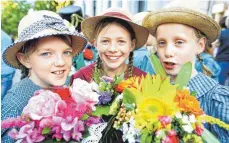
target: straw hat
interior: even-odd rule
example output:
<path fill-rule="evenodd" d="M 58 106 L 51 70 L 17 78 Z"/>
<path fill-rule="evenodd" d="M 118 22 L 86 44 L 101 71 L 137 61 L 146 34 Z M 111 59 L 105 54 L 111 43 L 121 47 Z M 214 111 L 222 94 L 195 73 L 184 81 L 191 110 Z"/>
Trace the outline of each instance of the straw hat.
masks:
<path fill-rule="evenodd" d="M 10 66 L 15 68 L 19 68 L 19 62 L 16 57 L 16 54 L 27 41 L 31 40 L 48 36 L 59 35 L 69 35 L 71 38 L 71 42 L 73 50 L 73 56 L 81 51 L 82 51 L 86 44 L 86 39 L 81 35 L 73 28 L 68 25 L 69 24 L 65 19 L 65 21 L 57 14 L 51 11 L 43 10 L 39 11 L 36 11 L 28 14 L 22 18 L 19 24 L 18 29 L 18 39 L 5 50 L 3 54 L 3 58 L 4 62 Z"/>
<path fill-rule="evenodd" d="M 213 42 L 219 37 L 221 29 L 220 28 L 219 24 L 210 17 L 202 13 L 195 10 L 190 9 L 182 7 L 172 7 L 168 8 L 165 8 L 151 13 L 146 16 L 143 21 L 143 26 L 149 29 L 150 33 L 155 36 L 157 27 L 162 24 L 169 23 L 178 23 L 188 25 L 197 29 L 204 33 L 207 38 L 211 43 Z"/>
<path fill-rule="evenodd" d="M 140 48 L 146 43 L 149 33 L 149 31 L 145 28 L 139 25 L 134 23 L 133 20 L 132 15 L 128 12 L 121 8 L 109 8 L 98 16 L 91 17 L 86 19 L 82 22 L 82 28 L 81 28 L 83 33 L 88 39 L 90 43 L 93 43 L 93 41 L 95 38 L 95 29 L 100 20 L 110 17 L 118 19 L 121 19 L 127 22 L 133 29 L 135 33 L 136 39 L 136 48 Z"/>

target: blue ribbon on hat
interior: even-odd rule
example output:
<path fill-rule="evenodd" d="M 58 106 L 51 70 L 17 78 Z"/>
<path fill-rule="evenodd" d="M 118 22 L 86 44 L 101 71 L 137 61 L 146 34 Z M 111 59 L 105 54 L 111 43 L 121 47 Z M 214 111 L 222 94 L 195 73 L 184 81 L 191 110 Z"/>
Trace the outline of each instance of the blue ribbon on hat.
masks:
<path fill-rule="evenodd" d="M 31 37 L 39 32 L 44 30 L 47 29 L 53 29 L 59 31 L 65 31 L 70 32 L 68 27 L 64 24 L 64 20 L 62 19 L 56 18 L 51 16 L 45 15 L 44 14 L 44 19 L 41 20 L 34 23 L 27 27 L 20 33 L 19 38 L 18 36 L 19 41 L 22 41 Z M 43 35 L 39 36 L 42 37 L 42 36 Z"/>

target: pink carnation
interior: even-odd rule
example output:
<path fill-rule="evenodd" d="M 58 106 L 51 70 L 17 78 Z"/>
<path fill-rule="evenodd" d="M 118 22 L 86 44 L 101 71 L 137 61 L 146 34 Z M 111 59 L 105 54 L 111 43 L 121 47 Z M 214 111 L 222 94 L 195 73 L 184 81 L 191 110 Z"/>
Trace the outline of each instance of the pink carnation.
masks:
<path fill-rule="evenodd" d="M 23 110 L 23 113 L 24 115 L 29 117 L 34 120 L 39 120 L 43 118 L 44 117 L 49 117 L 54 115 L 55 111 L 55 110 L 57 103 L 61 101 L 61 99 L 57 94 L 52 92 L 48 90 L 45 90 L 41 92 L 40 91 L 38 95 L 34 96 L 30 99 L 28 104 L 27 105 Z"/>
<path fill-rule="evenodd" d="M 96 92 L 92 90 L 92 85 L 85 81 L 77 78 L 78 79 L 74 79 L 74 81 L 71 87 L 70 88 L 71 94 L 72 92 L 72 98 L 76 101 L 74 102 L 86 104 L 87 105 L 93 109 L 95 109 L 94 105 L 98 103 L 98 98 L 100 95 L 96 93 Z"/>

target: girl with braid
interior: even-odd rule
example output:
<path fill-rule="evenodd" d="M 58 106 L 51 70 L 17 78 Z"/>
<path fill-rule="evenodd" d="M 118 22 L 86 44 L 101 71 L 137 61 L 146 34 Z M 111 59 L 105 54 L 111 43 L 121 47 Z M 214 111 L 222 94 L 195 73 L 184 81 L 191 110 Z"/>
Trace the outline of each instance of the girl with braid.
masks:
<path fill-rule="evenodd" d="M 134 76 L 139 76 L 146 75 L 145 72 L 133 66 L 133 50 L 141 47 L 146 43 L 149 33 L 147 29 L 132 22 L 132 15 L 126 11 L 120 8 L 111 8 L 108 9 L 100 15 L 86 19 L 82 23 L 82 31 L 83 33 L 89 41 L 91 43 L 96 47 L 99 55 L 98 56 L 96 63 L 87 66 L 77 71 L 71 78 L 70 82 L 71 84 L 75 78 L 80 78 L 89 82 L 93 81 L 93 75 L 95 71 L 99 73 L 101 77 L 104 75 L 113 78 L 122 74 L 125 73 L 124 77 L 126 78 Z M 128 64 L 126 64 L 127 58 L 128 60 Z"/>
<path fill-rule="evenodd" d="M 3 99 L 1 105 L 1 121 L 11 117 L 15 117 L 20 116 L 22 112 L 24 107 L 28 104 L 29 99 L 33 96 L 35 91 L 42 89 L 52 88 L 54 86 L 63 86 L 65 83 L 71 67 L 72 63 L 72 57 L 81 51 L 86 44 L 86 39 L 81 36 L 80 34 L 66 26 L 64 20 L 57 14 L 53 12 L 49 11 L 36 11 L 25 16 L 20 22 L 18 28 L 18 40 L 16 41 L 5 50 L 3 54 L 3 59 L 5 63 L 12 67 L 16 68 L 21 69 L 22 73 L 22 80 L 15 84 L 7 93 Z M 15 142 L 14 140 L 7 136 L 9 129 L 2 129 L 1 134 L 2 142 L 7 143 Z"/>

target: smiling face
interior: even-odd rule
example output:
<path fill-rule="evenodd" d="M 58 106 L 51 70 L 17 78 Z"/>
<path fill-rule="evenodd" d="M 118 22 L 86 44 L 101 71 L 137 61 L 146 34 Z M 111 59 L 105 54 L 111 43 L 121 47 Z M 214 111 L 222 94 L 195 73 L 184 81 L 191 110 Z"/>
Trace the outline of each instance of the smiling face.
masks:
<path fill-rule="evenodd" d="M 104 27 L 99 33 L 96 39 L 94 44 L 98 51 L 100 57 L 103 63 L 103 67 L 105 71 L 110 71 L 117 72 L 115 71 L 123 72 L 126 70 L 126 66 L 125 62 L 126 60 L 129 56 L 130 52 L 134 50 L 135 44 L 135 40 L 131 40 L 131 37 L 129 32 L 121 26 L 120 25 L 115 23 L 111 23 Z"/>
<path fill-rule="evenodd" d="M 166 24 L 163 24 L 157 27 L 156 36 L 158 47 L 158 55 L 165 69 L 167 74 L 171 76 L 172 79 L 175 79 L 181 68 L 185 63 L 190 62 L 192 63 L 192 68 L 195 64 L 196 55 L 200 53 L 204 50 L 205 44 L 205 39 L 203 38 L 202 37 L 199 41 L 194 32 L 195 29 L 191 27 L 181 24 L 177 24 L 170 23 Z M 196 71 L 194 67 L 192 72 L 192 76 L 196 75 Z"/>
<path fill-rule="evenodd" d="M 51 37 L 47 37 L 39 39 L 38 42 L 35 47 L 36 47 L 35 50 L 27 55 L 23 54 L 19 54 L 18 57 L 20 61 L 25 66 L 29 69 L 30 69 L 30 74 L 29 78 L 35 83 L 40 86 L 46 88 L 53 86 L 60 86 L 64 85 L 72 64 L 72 48 L 62 39 L 58 37 L 50 36 Z"/>

